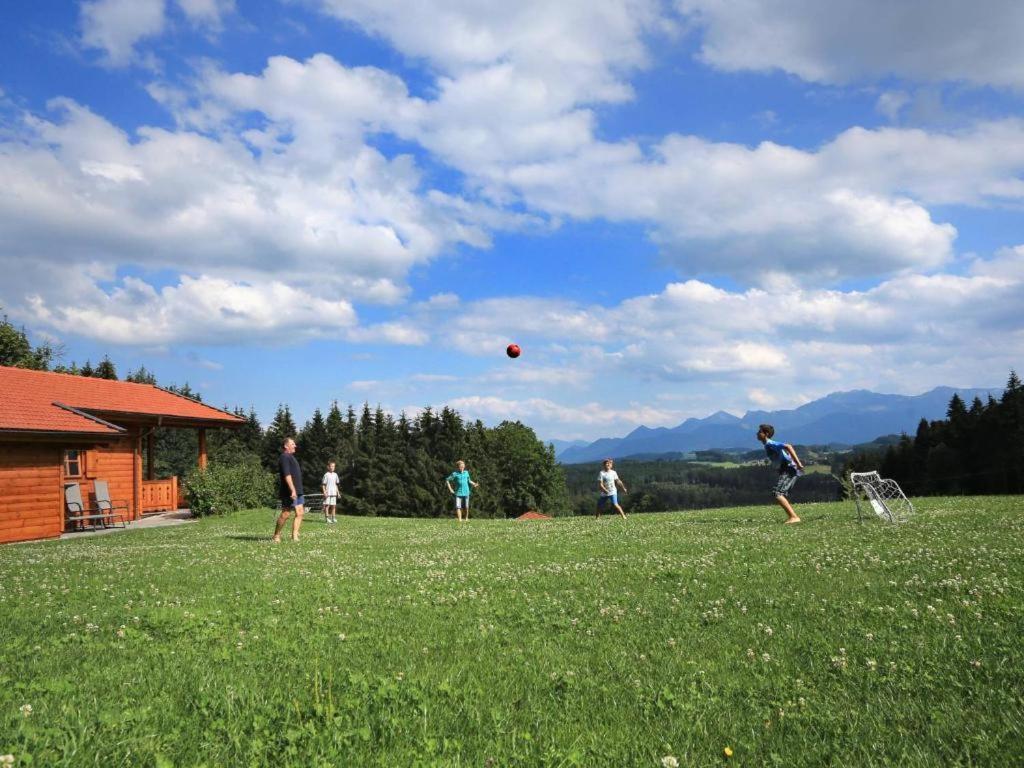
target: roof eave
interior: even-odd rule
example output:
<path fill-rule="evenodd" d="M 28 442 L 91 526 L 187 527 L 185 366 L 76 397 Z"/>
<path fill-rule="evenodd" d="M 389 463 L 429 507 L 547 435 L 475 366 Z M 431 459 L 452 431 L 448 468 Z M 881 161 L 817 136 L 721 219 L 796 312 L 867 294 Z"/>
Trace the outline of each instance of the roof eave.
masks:
<path fill-rule="evenodd" d="M 241 427 L 246 421 L 235 416 L 230 419 L 223 417 L 213 417 L 209 418 L 129 411 L 115 411 L 92 408 L 90 412 L 114 419 L 126 421 L 147 421 L 158 422 L 156 426 L 183 427 Z"/>
<path fill-rule="evenodd" d="M 122 432 L 100 431 L 93 432 L 89 431 L 71 430 L 52 430 L 32 428 L 20 428 L 0 427 L 0 436 L 58 436 L 89 438 L 117 438 L 121 436 Z"/>

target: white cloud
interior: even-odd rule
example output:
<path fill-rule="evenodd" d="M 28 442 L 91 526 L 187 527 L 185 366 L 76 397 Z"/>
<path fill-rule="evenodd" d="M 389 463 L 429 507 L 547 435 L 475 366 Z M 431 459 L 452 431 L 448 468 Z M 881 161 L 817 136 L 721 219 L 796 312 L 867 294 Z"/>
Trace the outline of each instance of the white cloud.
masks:
<path fill-rule="evenodd" d="M 749 382 L 748 390 L 758 390 L 766 376 L 790 392 L 793 382 L 805 379 L 821 391 L 871 385 L 881 379 L 902 390 L 939 381 L 963 382 L 962 371 L 1004 370 L 1024 355 L 1024 337 L 1017 307 L 1024 306 L 1024 247 L 1003 249 L 992 259 L 976 262 L 969 275 L 902 275 L 865 290 L 784 289 L 777 292 L 756 288 L 732 292 L 695 280 L 667 285 L 662 293 L 632 298 L 608 308 L 541 299 L 489 300 L 462 305 L 456 318 L 437 317 L 435 335 L 469 354 L 495 354 L 497 330 L 521 340 L 526 351 L 545 349 L 535 355 L 543 369 L 552 371 L 548 392 L 557 393 L 561 378 L 597 384 L 609 376 L 664 382 Z M 551 322 L 550 317 L 576 317 L 576 323 Z M 531 382 L 540 388 L 546 381 L 542 375 Z M 561 344 L 565 352 L 548 351 Z"/>
<path fill-rule="evenodd" d="M 409 377 L 409 381 L 424 383 L 445 383 L 458 381 L 459 377 L 453 375 L 447 374 L 418 373 Z"/>
<path fill-rule="evenodd" d="M 900 90 L 888 90 L 881 93 L 876 102 L 875 110 L 884 115 L 891 122 L 896 122 L 903 108 L 910 102 L 911 98 L 907 92 Z"/>
<path fill-rule="evenodd" d="M 849 277 L 904 276 L 941 269 L 952 257 L 955 228 L 935 218 L 928 206 L 1018 204 L 1024 197 L 1024 121 L 985 122 L 957 132 L 851 129 L 813 150 L 767 142 L 752 147 L 675 134 L 648 143 L 599 140 L 596 107 L 631 99 L 630 76 L 649 64 L 647 41 L 672 25 L 664 5 L 654 0 L 512 4 L 318 0 L 323 11 L 382 37 L 406 55 L 424 60 L 437 79 L 415 96 L 400 77 L 376 67 L 347 67 L 323 53 L 303 61 L 274 56 L 255 74 L 200 68 L 193 83 L 149 87 L 179 121 L 176 131 L 143 126 L 131 135 L 71 100 L 55 100 L 56 118 L 27 117 L 25 129 L 0 147 L 0 267 L 35 259 L 55 268 L 70 263 L 125 265 L 256 285 L 279 283 L 323 301 L 401 303 L 410 271 L 463 245 L 488 248 L 493 230 L 532 227 L 566 217 L 640 223 L 683 275 L 728 274 L 770 296 L 800 295 L 823 313 L 824 322 L 842 322 L 825 311 L 839 300 L 813 288 Z M 565 302 L 495 299 L 469 320 L 457 313 L 446 332 L 459 350 L 503 348 L 515 327 L 527 337 L 547 338 L 546 327 L 561 331 L 546 347 L 553 358 L 564 339 L 578 339 L 589 359 L 639 360 L 652 376 L 662 375 L 642 350 L 659 323 L 629 330 L 602 311 Z M 147 27 L 115 0 L 82 5 L 83 31 L 113 59 L 129 60 L 136 42 L 163 29 L 164 8 Z M 747 369 L 764 356 L 723 335 L 662 366 L 673 375 Z M 417 143 L 436 159 L 465 174 L 465 196 L 429 188 L 414 157 L 384 153 L 373 146 L 380 133 Z M 348 330 L 348 339 L 421 345 L 434 333 L 415 318 Z M 234 7 L 228 0 L 176 0 L 189 20 L 215 28 Z M 441 296 L 412 311 L 441 316 L 458 297 Z M 20 301 L 27 278 L 15 277 L 0 293 L 8 305 Z M 701 12 L 709 41 L 723 7 L 708 2 Z M 713 290 L 705 283 L 681 283 L 665 293 Z M 45 299 L 61 303 L 70 295 L 48 286 Z M 868 320 L 884 310 L 861 297 Z M 752 322 L 740 312 L 721 323 Z"/>
<path fill-rule="evenodd" d="M 358 343 L 378 343 L 411 346 L 420 346 L 426 344 L 429 340 L 429 335 L 420 328 L 412 324 L 403 322 L 386 322 L 352 329 L 345 335 L 350 341 Z"/>
<path fill-rule="evenodd" d="M 353 391 L 360 392 L 367 392 L 374 391 L 385 385 L 385 382 L 377 380 L 355 380 L 348 383 L 348 388 Z"/>
<path fill-rule="evenodd" d="M 215 33 L 222 29 L 224 17 L 234 12 L 235 8 L 235 0 L 176 0 L 178 6 L 192 24 Z"/>
<path fill-rule="evenodd" d="M 638 146 L 593 144 L 572 158 L 511 168 L 504 181 L 538 209 L 565 216 L 648 222 L 655 240 L 685 273 L 726 273 L 745 280 L 762 279 L 773 271 L 785 271 L 801 282 L 828 281 L 852 275 L 878 275 L 908 269 L 935 269 L 950 259 L 956 231 L 950 224 L 934 221 L 925 205 L 995 205 L 1024 198 L 1024 121 L 1008 120 L 979 124 L 966 131 L 933 133 L 909 129 L 848 130 L 814 152 L 766 142 L 754 148 L 713 142 L 690 136 L 668 136 L 647 157 Z"/>
<path fill-rule="evenodd" d="M 407 3 L 320 0 L 317 4 L 327 13 L 383 37 L 406 55 L 425 58 L 439 73 L 435 99 L 409 99 L 395 129 L 467 175 L 468 183 L 499 204 L 522 201 L 531 209 L 556 217 L 636 222 L 648 225 L 653 239 L 685 274 L 726 274 L 748 281 L 771 282 L 783 271 L 805 284 L 939 267 L 951 259 L 955 228 L 933 218 L 926 205 L 951 203 L 988 204 L 1023 197 L 1024 131 L 1019 121 L 990 122 L 959 133 L 849 130 L 817 150 L 802 150 L 769 142 L 753 147 L 711 142 L 695 136 L 668 135 L 649 148 L 635 142 L 608 143 L 597 139 L 595 105 L 631 98 L 628 76 L 648 64 L 647 40 L 674 23 L 666 6 L 652 2 L 627 2 L 528 4 L 425 2 L 411 9 Z M 832 24 L 844 32 L 843 18 L 871 20 L 872 16 L 851 5 L 844 14 L 805 7 L 799 16 L 782 3 L 748 1 L 739 5 L 696 0 L 679 5 L 688 22 L 705 30 L 706 53 L 736 24 L 737 46 L 763 54 L 801 37 L 792 29 Z M 924 25 L 960 39 L 967 12 L 944 3 Z M 927 16 L 920 1 L 910 11 L 873 9 L 888 20 L 887 35 L 905 19 Z M 777 37 L 761 46 L 750 45 L 749 18 Z M 982 34 L 1005 40 L 995 13 L 986 15 Z M 900 109 L 892 93 L 878 107 L 893 115 Z"/>
<path fill-rule="evenodd" d="M 405 277 L 412 266 L 425 263 L 459 242 L 486 245 L 488 236 L 445 198 L 431 199 L 410 157 L 389 158 L 365 144 L 355 143 L 346 150 L 336 147 L 330 162 L 310 167 L 286 152 L 255 155 L 229 131 L 214 136 L 144 127 L 132 137 L 79 104 L 64 99 L 54 101 L 55 121 L 29 116 L 21 136 L 0 144 L 0 175 L 6 180 L 0 198 L 0 266 L 31 260 L 55 265 L 96 261 L 261 282 L 270 279 L 309 291 L 315 297 L 394 303 L 405 297 Z M 0 297 L 8 303 L 18 300 L 17 284 L 9 284 Z"/>
<path fill-rule="evenodd" d="M 132 62 L 135 55 L 135 44 L 143 39 L 160 35 L 165 28 L 165 0 L 95 0 L 82 3 L 80 8 L 81 40 L 84 47 L 103 50 L 105 57 L 105 62 L 112 66 L 124 66 Z"/>
<path fill-rule="evenodd" d="M 473 378 L 472 383 L 488 386 L 499 385 L 503 388 L 525 388 L 548 387 L 563 389 L 567 387 L 581 388 L 590 380 L 589 372 L 562 366 L 538 365 L 519 362 L 511 362 L 505 361 L 505 365 L 491 370 Z"/>
<path fill-rule="evenodd" d="M 839 83 L 896 76 L 919 81 L 949 81 L 1019 88 L 1024 86 L 1024 51 L 1018 42 L 1024 25 L 1024 6 L 1016 0 L 989 0 L 980 6 L 955 0 L 831 0 L 827 3 L 811 0 L 676 0 L 676 6 L 701 33 L 700 58 L 707 64 L 728 71 L 751 70 L 756 71 L 783 70 L 812 82 Z"/>
<path fill-rule="evenodd" d="M 348 302 L 317 299 L 275 280 L 258 286 L 203 276 L 197 278 L 183 277 L 179 284 L 158 290 L 136 278 L 126 278 L 108 294 L 83 276 L 75 281 L 75 301 L 50 302 L 40 293 L 27 294 L 26 302 L 34 320 L 64 333 L 75 333 L 108 343 L 126 345 L 156 345 L 191 342 L 215 345 L 245 343 L 255 336 L 265 341 L 306 338 L 353 326 L 356 321 L 355 311 Z"/>
<path fill-rule="evenodd" d="M 663 24 L 661 4 L 655 0 L 565 0 L 556 4 L 535 0 L 513 3 L 492 0 L 455 3 L 433 0 L 411 4 L 397 0 L 318 0 L 317 4 L 326 13 L 358 25 L 390 41 L 398 49 L 411 56 L 424 58 L 448 73 L 456 73 L 510 60 L 516 67 L 541 72 L 553 66 L 558 69 L 558 79 L 572 83 L 585 83 L 589 91 L 600 99 L 622 92 L 614 72 L 644 65 L 648 57 L 641 36 Z"/>
<path fill-rule="evenodd" d="M 747 398 L 754 407 L 764 409 L 776 408 L 780 402 L 778 397 L 762 388 L 752 388 L 747 393 Z"/>
<path fill-rule="evenodd" d="M 345 147 L 359 145 L 367 133 L 388 132 L 419 143 L 466 174 L 468 181 L 499 205 L 520 200 L 545 215 L 646 223 L 656 241 L 685 274 L 723 273 L 750 280 L 768 281 L 782 271 L 805 283 L 939 267 L 951 258 L 955 228 L 933 220 L 926 203 L 983 203 L 1024 197 L 1024 183 L 1017 177 L 1024 164 L 1024 125 L 1014 120 L 981 124 L 965 132 L 941 133 L 894 129 L 875 131 L 851 129 L 814 152 L 766 142 L 754 147 L 712 142 L 693 136 L 669 135 L 648 151 L 633 142 L 607 143 L 594 138 L 591 112 L 577 109 L 580 92 L 545 102 L 551 84 L 539 74 L 526 79 L 511 62 L 462 71 L 457 78 L 443 78 L 435 101 L 412 97 L 400 78 L 373 68 L 348 68 L 321 54 L 304 62 L 274 57 L 260 76 L 207 72 L 202 82 L 203 98 L 178 111 L 183 121 L 205 127 L 222 124 L 236 113 L 256 111 L 270 120 L 264 128 L 244 133 L 250 146 L 265 154 L 281 153 L 291 162 L 314 172 Z M 530 221 L 433 191 L 425 198 L 448 213 L 449 238 L 486 246 L 488 229 L 529 225 Z"/>

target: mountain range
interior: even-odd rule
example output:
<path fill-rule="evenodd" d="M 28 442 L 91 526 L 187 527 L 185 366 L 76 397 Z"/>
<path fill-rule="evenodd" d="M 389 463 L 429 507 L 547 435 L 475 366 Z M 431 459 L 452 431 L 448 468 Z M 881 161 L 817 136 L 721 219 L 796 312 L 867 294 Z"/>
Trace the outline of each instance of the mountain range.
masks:
<path fill-rule="evenodd" d="M 673 428 L 640 426 L 622 438 L 602 438 L 590 443 L 579 441 L 551 441 L 559 461 L 566 464 L 600 460 L 606 457 L 619 458 L 640 454 L 655 454 L 714 449 L 757 449 L 755 434 L 760 423 L 770 423 L 776 427 L 776 438 L 792 444 L 817 445 L 852 445 L 868 442 L 879 436 L 906 432 L 913 435 L 921 418 L 932 420 L 945 418 L 949 402 L 955 392 L 969 405 L 975 397 L 1000 396 L 1001 388 L 957 388 L 941 386 L 916 396 L 883 394 L 862 390 L 833 393 L 791 410 L 769 411 L 748 411 L 742 418 L 720 410 L 704 418 L 690 418 Z"/>

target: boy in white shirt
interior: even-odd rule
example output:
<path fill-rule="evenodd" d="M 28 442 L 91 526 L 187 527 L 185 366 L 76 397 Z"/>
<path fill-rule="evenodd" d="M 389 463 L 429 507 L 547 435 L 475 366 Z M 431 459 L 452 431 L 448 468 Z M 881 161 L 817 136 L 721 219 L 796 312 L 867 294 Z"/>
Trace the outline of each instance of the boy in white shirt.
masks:
<path fill-rule="evenodd" d="M 329 462 L 328 466 L 328 470 L 323 476 L 321 485 L 323 497 L 323 505 L 327 523 L 336 523 L 336 508 L 339 485 L 339 477 L 335 471 L 335 462 Z"/>
<path fill-rule="evenodd" d="M 618 503 L 616 485 L 622 488 L 623 493 L 629 493 L 613 467 L 613 459 L 604 459 L 602 471 L 598 474 L 600 493 L 595 517 L 599 518 L 603 507 L 608 503 L 613 507 L 623 519 L 627 519 L 624 511 Z"/>

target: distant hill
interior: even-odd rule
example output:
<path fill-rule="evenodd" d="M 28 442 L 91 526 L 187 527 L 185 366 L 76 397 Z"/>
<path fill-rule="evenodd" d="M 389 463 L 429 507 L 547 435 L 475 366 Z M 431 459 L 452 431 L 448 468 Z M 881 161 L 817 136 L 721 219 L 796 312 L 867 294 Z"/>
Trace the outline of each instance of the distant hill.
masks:
<path fill-rule="evenodd" d="M 640 426 L 622 438 L 603 438 L 588 444 L 567 445 L 564 441 L 550 441 L 555 447 L 558 460 L 566 464 L 600 460 L 606 457 L 619 458 L 641 454 L 648 456 L 667 453 L 684 453 L 698 450 L 719 449 L 756 448 L 755 434 L 759 423 L 772 423 L 776 428 L 778 437 L 790 443 L 825 445 L 843 444 L 851 445 L 869 442 L 881 435 L 914 433 L 921 418 L 932 420 L 944 418 L 951 397 L 957 392 L 969 406 L 974 397 L 1000 396 L 1002 388 L 969 388 L 937 387 L 931 391 L 915 396 L 883 394 L 862 390 L 833 393 L 792 410 L 772 411 L 749 411 L 741 418 L 721 410 L 703 419 L 691 418 L 672 428 Z M 558 442 L 569 446 L 560 450 Z"/>
<path fill-rule="evenodd" d="M 564 440 L 552 439 L 554 440 L 545 441 L 555 449 L 556 456 L 568 449 L 578 447 L 582 447 L 588 445 L 588 442 L 584 440 Z"/>

